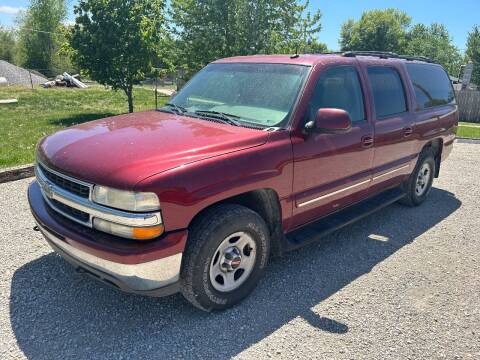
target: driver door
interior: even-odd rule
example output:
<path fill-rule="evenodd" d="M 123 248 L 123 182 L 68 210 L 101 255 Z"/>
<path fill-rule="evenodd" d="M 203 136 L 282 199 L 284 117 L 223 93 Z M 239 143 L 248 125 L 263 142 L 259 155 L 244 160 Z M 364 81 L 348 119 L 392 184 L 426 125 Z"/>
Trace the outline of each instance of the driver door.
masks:
<path fill-rule="evenodd" d="M 309 103 L 305 122 L 315 119 L 316 112 L 321 108 L 339 108 L 348 112 L 352 123 L 352 128 L 348 132 L 340 133 L 308 133 L 303 137 L 293 142 L 294 164 L 294 172 L 293 189 L 294 195 L 293 216 L 291 226 L 294 228 L 338 210 L 365 197 L 370 186 L 373 161 L 373 127 L 367 116 L 364 98 L 365 90 L 357 66 L 352 64 L 330 67 L 320 73 L 312 96 Z"/>

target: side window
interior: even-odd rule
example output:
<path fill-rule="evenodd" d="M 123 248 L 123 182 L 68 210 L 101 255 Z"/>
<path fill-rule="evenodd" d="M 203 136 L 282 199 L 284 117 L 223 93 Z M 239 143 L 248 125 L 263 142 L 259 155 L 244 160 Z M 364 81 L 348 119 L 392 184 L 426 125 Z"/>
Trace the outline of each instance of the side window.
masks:
<path fill-rule="evenodd" d="M 356 122 L 365 120 L 364 102 L 363 95 L 357 71 L 353 66 L 338 66 L 327 70 L 321 74 L 317 82 L 315 90 L 310 103 L 310 119 L 314 118 L 317 111 L 321 108 L 337 108 L 345 110 L 349 113 L 352 122 Z"/>
<path fill-rule="evenodd" d="M 407 109 L 404 88 L 400 76 L 396 70 L 390 67 L 380 66 L 367 68 L 367 70 L 369 79 L 371 84 L 377 119 L 385 118 L 397 114 L 405 112 Z"/>
<path fill-rule="evenodd" d="M 413 64 L 406 64 L 407 71 L 412 82 L 415 92 L 417 109 L 423 109 L 446 104 L 454 103 L 455 100 L 453 88 L 446 72 L 439 65 L 421 64 Z"/>

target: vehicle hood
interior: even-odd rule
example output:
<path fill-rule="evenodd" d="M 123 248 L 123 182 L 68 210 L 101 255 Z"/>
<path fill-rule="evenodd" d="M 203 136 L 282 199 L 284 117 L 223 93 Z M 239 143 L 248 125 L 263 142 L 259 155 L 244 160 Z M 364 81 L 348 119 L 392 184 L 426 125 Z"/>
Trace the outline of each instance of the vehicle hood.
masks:
<path fill-rule="evenodd" d="M 264 144 L 268 138 L 268 133 L 260 130 L 240 127 L 195 118 L 156 111 L 149 111 L 111 117 L 86 123 L 65 129 L 43 139 L 38 145 L 37 156 L 40 161 L 53 169 L 88 182 L 124 189 L 131 189 L 141 180 L 158 173 L 197 161 Z"/>

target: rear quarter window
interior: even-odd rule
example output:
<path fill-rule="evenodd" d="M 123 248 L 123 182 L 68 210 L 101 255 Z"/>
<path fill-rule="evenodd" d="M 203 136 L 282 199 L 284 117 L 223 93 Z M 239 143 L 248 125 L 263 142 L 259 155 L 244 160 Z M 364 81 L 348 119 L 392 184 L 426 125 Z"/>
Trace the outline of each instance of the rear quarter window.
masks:
<path fill-rule="evenodd" d="M 407 108 L 406 103 L 405 93 L 402 81 L 398 72 L 394 68 L 383 66 L 373 66 L 367 68 L 368 77 L 371 84 L 376 115 L 377 119 L 386 118 L 401 113 L 406 112 Z"/>
<path fill-rule="evenodd" d="M 425 64 L 406 64 L 407 71 L 412 82 L 414 88 L 416 99 L 416 104 L 417 110 L 448 104 L 455 103 L 455 100 L 453 88 L 446 72 L 443 68 L 437 65 Z"/>

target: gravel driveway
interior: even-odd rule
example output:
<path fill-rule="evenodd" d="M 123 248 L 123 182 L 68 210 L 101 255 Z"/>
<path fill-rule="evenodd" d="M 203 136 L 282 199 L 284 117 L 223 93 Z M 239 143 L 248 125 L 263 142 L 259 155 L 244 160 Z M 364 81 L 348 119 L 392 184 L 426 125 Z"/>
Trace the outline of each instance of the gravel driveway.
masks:
<path fill-rule="evenodd" d="M 429 358 L 480 359 L 480 145 L 457 143 L 450 159 L 445 164 L 428 201 L 417 209 L 394 205 L 326 238 L 320 243 L 272 260 L 265 278 L 253 295 L 240 305 L 223 313 L 208 314 L 195 310 L 179 295 L 161 299 L 145 298 L 119 293 L 77 273 L 59 257 L 53 254 L 41 236 L 30 229 L 35 225 L 29 212 L 25 195 L 29 179 L 0 185 L 0 359 L 60 359 L 231 358 L 337 358 L 342 359 Z"/>

